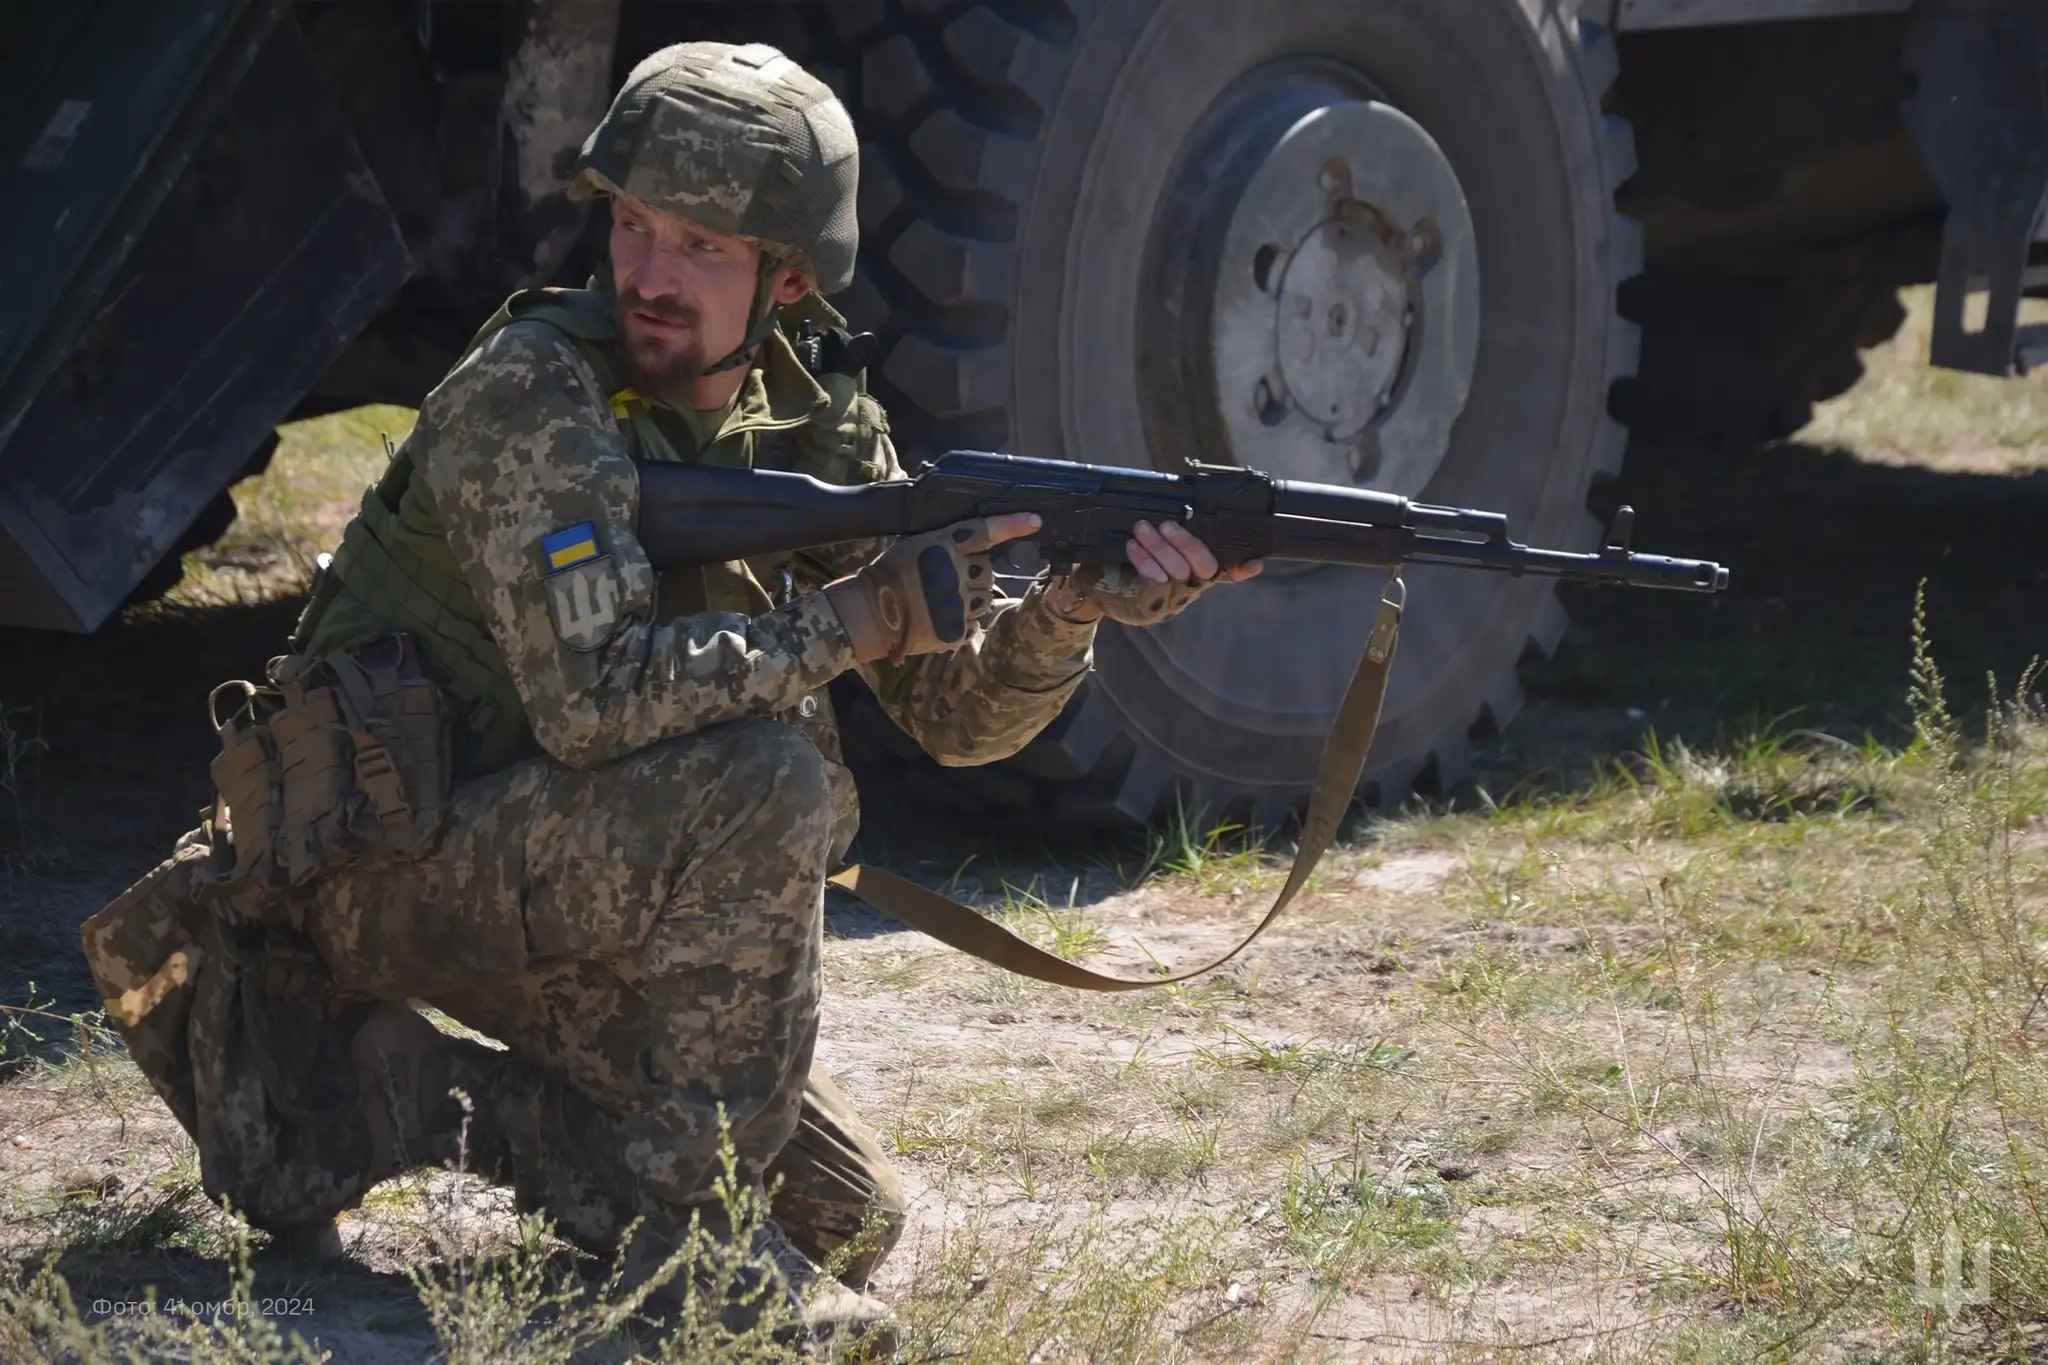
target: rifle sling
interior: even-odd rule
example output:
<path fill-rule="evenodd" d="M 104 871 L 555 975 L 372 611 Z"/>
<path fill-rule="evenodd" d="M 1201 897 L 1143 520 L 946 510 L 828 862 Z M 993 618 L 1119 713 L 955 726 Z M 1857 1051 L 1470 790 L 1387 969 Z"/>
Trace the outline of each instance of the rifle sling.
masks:
<path fill-rule="evenodd" d="M 1243 953 L 1285 910 L 1309 878 L 1334 839 L 1366 763 L 1381 714 L 1406 592 L 1398 577 L 1387 586 L 1378 617 L 1325 740 L 1299 844 L 1288 879 L 1264 918 L 1231 950 L 1201 966 L 1177 974 L 1138 980 L 1107 975 L 1054 956 L 968 907 L 889 872 L 854 864 L 827 879 L 829 883 L 849 892 L 886 915 L 949 946 L 1017 974 L 1058 985 L 1101 992 L 1129 991 L 1183 982 L 1213 970 Z"/>

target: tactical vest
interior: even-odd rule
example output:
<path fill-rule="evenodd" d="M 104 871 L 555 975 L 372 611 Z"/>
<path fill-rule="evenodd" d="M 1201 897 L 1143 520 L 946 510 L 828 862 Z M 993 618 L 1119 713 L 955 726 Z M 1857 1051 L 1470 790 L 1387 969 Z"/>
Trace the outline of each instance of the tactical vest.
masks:
<path fill-rule="evenodd" d="M 402 446 L 347 528 L 328 570 L 337 586 L 315 595 L 293 639 L 293 649 L 323 652 L 398 629 L 418 636 L 429 672 L 451 695 L 458 716 L 456 766 L 461 778 L 480 776 L 538 751 L 503 655 L 442 531 L 429 486 L 415 477 L 411 455 Z M 699 448 L 682 415 L 649 402 L 624 383 L 611 348 L 616 336 L 609 302 L 594 290 L 530 290 L 514 295 L 480 330 L 463 353 L 466 359 L 512 321 L 543 321 L 568 337 L 596 377 L 634 460 L 794 470 L 834 484 L 873 482 L 887 469 L 864 458 L 887 425 L 885 415 L 853 375 L 807 372 L 784 337 L 771 336 L 755 374 L 747 379 L 732 420 Z M 758 615 L 795 592 L 819 586 L 795 581 L 788 571 L 790 555 L 658 574 L 657 617 L 666 620 L 712 610 Z"/>

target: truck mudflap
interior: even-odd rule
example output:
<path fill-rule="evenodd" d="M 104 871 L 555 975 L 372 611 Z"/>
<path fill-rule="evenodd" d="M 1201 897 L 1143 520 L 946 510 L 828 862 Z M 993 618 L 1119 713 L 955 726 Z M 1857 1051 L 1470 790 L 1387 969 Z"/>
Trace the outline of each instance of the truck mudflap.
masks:
<path fill-rule="evenodd" d="M 0 63 L 10 97 L 0 127 L 0 345 L 0 623 L 90 632 L 111 614 L 413 271 L 399 228 L 298 28 L 279 0 L 78 0 L 35 9 L 30 32 Z"/>
<path fill-rule="evenodd" d="M 2048 193 L 2048 15 L 2035 0 L 1927 0 L 1915 12 L 1903 59 L 1916 84 L 1904 107 L 1905 119 L 1949 207 L 1943 233 L 1930 357 L 1934 365 L 2003 377 L 2048 366 L 2048 325 L 2021 326 L 2018 307 L 2025 291 L 2048 283 L 2048 273 L 2032 265 L 2034 243 L 2041 234 Z"/>

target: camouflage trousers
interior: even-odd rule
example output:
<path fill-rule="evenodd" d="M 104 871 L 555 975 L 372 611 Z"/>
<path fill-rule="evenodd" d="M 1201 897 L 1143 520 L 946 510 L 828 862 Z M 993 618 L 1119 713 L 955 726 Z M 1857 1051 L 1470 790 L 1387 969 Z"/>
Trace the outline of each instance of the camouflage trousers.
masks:
<path fill-rule="evenodd" d="M 900 1234 L 904 1195 L 877 1142 L 830 1079 L 811 1071 L 821 989 L 822 887 L 833 819 L 824 762 L 811 742 L 787 725 L 747 720 L 656 745 L 587 772 L 537 758 L 458 788 L 437 851 L 416 861 L 348 866 L 293 897 L 294 930 L 266 929 L 253 949 L 191 894 L 207 850 L 194 839 L 86 927 L 87 954 L 137 1059 L 199 1143 L 207 1190 L 273 1231 L 313 1225 L 358 1202 L 376 1182 L 420 1162 L 455 1162 L 509 1180 L 522 1207 L 543 1209 L 580 1246 L 607 1253 L 635 1216 L 659 1230 L 714 1204 L 723 1118 L 743 1180 L 778 1188 L 773 1212 L 799 1246 L 821 1261 L 873 1219 L 879 1230 L 847 1278 L 869 1273 Z M 503 1050 L 436 1030 L 403 1002 L 424 1001 L 507 1046 Z"/>

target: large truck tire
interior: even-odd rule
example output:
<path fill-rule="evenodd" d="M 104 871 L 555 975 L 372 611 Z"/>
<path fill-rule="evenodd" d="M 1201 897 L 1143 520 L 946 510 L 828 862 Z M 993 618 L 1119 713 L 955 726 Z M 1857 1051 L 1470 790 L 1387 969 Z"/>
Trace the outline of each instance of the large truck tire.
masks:
<path fill-rule="evenodd" d="M 1636 365 L 1637 329 L 1616 314 L 1617 285 L 1640 269 L 1640 237 L 1612 206 L 1635 161 L 1629 127 L 1601 107 L 1617 66 L 1609 33 L 1565 18 L 1550 0 L 1088 0 L 820 6 L 819 58 L 838 67 L 863 137 L 860 274 L 843 301 L 854 322 L 881 334 L 885 357 L 869 376 L 909 457 L 970 446 L 1102 464 L 1173 467 L 1188 454 L 1506 512 L 1517 539 L 1580 550 L 1597 542 L 1587 487 L 1620 468 L 1625 433 L 1608 415 L 1609 386 Z M 1326 729 L 1372 623 L 1384 573 L 1274 564 L 1260 580 L 1211 593 L 1180 619 L 1150 633 L 1103 627 L 1093 676 L 1059 720 L 1021 755 L 996 768 L 947 774 L 971 797 L 1042 801 L 1056 814 L 1115 823 L 1149 819 L 1175 802 L 1273 827 L 1306 798 Z M 1397 225 L 1421 204 L 1444 223 L 1438 272 L 1394 380 L 1367 365 L 1366 382 L 1392 392 L 1381 451 L 1333 440 L 1273 447 L 1245 417 L 1275 404 L 1215 342 L 1206 371 L 1199 334 L 1246 315 L 1247 280 L 1268 292 L 1269 248 L 1236 259 L 1246 215 L 1299 224 L 1319 177 L 1275 168 L 1302 148 L 1296 119 L 1312 108 L 1338 111 L 1366 154 L 1342 166 Z M 1557 644 L 1566 622 L 1550 584 L 1438 569 L 1409 570 L 1407 624 L 1364 795 L 1391 804 L 1420 784 L 1446 789 L 1466 773 L 1472 736 L 1507 723 L 1522 703 L 1517 660 Z M 1357 391 L 1312 374 L 1275 424 L 1301 431 L 1310 397 L 1349 405 Z M 1283 262 L 1312 259 L 1307 237 L 1277 241 Z"/>

